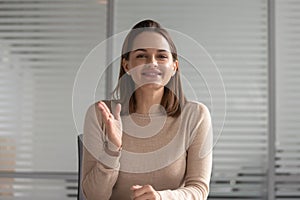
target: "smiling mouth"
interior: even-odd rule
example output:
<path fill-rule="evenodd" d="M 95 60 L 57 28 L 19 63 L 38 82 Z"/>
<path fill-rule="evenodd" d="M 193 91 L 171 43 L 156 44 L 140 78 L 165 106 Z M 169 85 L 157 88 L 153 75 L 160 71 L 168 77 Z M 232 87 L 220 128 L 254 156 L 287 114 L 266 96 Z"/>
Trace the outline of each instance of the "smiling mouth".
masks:
<path fill-rule="evenodd" d="M 142 75 L 147 76 L 159 76 L 163 74 L 159 72 L 158 72 L 143 72 Z"/>

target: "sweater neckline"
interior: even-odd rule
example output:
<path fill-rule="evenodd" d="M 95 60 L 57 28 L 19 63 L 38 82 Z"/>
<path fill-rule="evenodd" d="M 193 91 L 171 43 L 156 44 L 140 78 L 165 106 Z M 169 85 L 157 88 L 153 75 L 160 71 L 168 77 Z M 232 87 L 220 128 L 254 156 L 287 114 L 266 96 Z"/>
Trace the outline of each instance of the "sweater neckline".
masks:
<path fill-rule="evenodd" d="M 158 112 L 154 113 L 149 113 L 145 114 L 139 113 L 131 113 L 130 116 L 140 118 L 159 117 L 165 116 L 166 118 L 167 116 L 165 113 L 161 112 Z"/>

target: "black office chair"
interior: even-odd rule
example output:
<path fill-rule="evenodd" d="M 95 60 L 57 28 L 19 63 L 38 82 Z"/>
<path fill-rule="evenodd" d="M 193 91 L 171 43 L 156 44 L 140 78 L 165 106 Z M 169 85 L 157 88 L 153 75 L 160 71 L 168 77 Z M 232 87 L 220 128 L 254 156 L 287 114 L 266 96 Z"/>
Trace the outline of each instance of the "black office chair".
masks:
<path fill-rule="evenodd" d="M 77 136 L 78 152 L 78 190 L 77 199 L 80 200 L 85 200 L 82 189 L 81 184 L 81 175 L 82 165 L 83 149 L 83 134 L 81 134 Z"/>

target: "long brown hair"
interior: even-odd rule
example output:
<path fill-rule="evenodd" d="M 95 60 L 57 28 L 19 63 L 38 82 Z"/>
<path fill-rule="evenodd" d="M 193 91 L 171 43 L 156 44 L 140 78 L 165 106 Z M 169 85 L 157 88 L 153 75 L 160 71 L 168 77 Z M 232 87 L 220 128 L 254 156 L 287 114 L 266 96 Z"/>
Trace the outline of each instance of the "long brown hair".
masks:
<path fill-rule="evenodd" d="M 136 112 L 135 85 L 135 84 L 131 77 L 127 75 L 122 65 L 122 60 L 124 59 L 129 60 L 130 53 L 133 43 L 134 39 L 141 33 L 146 31 L 158 33 L 164 37 L 167 41 L 170 47 L 170 50 L 174 61 L 178 60 L 177 50 L 174 43 L 171 38 L 169 34 L 166 30 L 162 28 L 160 24 L 152 20 L 143 20 L 135 25 L 130 31 L 124 41 L 122 49 L 121 64 L 120 63 L 119 80 L 117 86 L 113 92 L 114 98 L 118 100 L 122 105 L 122 114 L 128 114 Z M 182 86 L 180 78 L 179 67 L 175 74 L 164 88 L 164 93 L 160 104 L 164 107 L 166 112 L 168 116 L 177 117 L 180 115 L 182 108 L 186 102 L 185 97 L 183 93 Z"/>

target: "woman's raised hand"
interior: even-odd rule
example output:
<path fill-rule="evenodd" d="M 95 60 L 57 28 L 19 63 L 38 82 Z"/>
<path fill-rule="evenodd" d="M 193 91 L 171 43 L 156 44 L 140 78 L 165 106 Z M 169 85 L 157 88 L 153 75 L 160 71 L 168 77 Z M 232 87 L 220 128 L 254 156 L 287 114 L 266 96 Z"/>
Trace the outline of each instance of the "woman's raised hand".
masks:
<path fill-rule="evenodd" d="M 120 115 L 121 109 L 121 104 L 118 103 L 115 108 L 115 115 L 112 114 L 110 110 L 104 102 L 100 101 L 99 103 L 98 101 L 98 108 L 100 109 L 102 116 L 103 123 L 105 123 L 106 129 L 106 133 L 110 142 L 111 142 L 119 148 L 117 149 L 120 149 L 122 145 L 122 123 Z"/>

